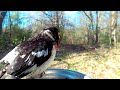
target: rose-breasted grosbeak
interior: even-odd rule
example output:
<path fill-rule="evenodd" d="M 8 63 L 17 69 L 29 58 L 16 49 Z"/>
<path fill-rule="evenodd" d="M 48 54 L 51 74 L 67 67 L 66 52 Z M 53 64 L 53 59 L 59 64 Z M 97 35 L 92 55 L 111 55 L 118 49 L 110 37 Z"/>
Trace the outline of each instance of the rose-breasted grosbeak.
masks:
<path fill-rule="evenodd" d="M 44 29 L 35 37 L 33 37 L 22 43 L 17 46 L 11 51 L 3 58 L 0 60 L 1 64 L 2 62 L 6 64 L 5 68 L 1 71 L 1 79 L 10 79 L 21 78 L 25 76 L 25 75 L 29 75 L 30 78 L 38 74 L 42 74 L 51 64 L 54 59 L 56 54 L 56 50 L 58 46 L 59 38 L 58 29 L 55 27 L 51 27 L 49 28 Z"/>

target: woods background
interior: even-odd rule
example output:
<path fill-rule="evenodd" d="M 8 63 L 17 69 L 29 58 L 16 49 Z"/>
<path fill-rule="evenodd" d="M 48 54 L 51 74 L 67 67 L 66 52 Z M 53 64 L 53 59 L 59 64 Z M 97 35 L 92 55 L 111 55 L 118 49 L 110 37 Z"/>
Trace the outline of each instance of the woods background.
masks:
<path fill-rule="evenodd" d="M 76 25 L 76 23 L 70 21 L 71 18 L 66 18 L 65 13 L 65 11 L 37 11 L 38 14 L 40 14 L 40 15 L 36 15 L 36 17 L 30 16 L 26 17 L 21 17 L 21 13 L 22 11 L 6 11 L 3 13 L 1 13 L 0 18 L 0 59 L 4 56 L 17 45 L 25 40 L 26 40 L 33 35 L 37 35 L 43 28 L 51 26 L 56 26 L 60 31 L 60 47 L 55 61 L 53 65 L 54 68 L 64 68 L 74 70 L 76 70 L 84 73 L 87 74 L 93 78 L 119 78 L 120 74 L 118 64 L 120 61 L 119 57 L 120 51 L 119 53 L 120 45 L 120 12 L 118 11 L 77 11 L 77 15 L 79 15 L 79 25 Z M 28 24 L 27 24 L 23 21 L 28 18 Z M 72 63 L 73 60 L 76 63 Z M 81 64 L 82 60 L 84 62 Z M 23 11 L 23 16 L 24 16 L 24 12 Z M 118 55 L 119 56 L 114 56 L 114 55 Z M 108 63 L 112 63 L 113 64 L 108 64 Z M 55 65 L 60 65 L 61 66 L 57 66 Z"/>

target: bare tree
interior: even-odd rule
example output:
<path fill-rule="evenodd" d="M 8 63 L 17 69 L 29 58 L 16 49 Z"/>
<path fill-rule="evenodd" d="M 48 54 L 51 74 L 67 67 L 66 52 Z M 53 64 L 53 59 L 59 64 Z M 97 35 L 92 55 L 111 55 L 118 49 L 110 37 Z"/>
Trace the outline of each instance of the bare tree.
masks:
<path fill-rule="evenodd" d="M 98 24 L 98 11 L 96 11 L 96 39 L 95 43 L 97 46 L 98 42 L 98 35 L 99 31 Z"/>
<path fill-rule="evenodd" d="M 84 11 L 83 12 L 86 16 L 86 18 L 87 16 L 90 22 L 88 26 L 88 44 L 91 42 L 93 45 L 95 41 L 94 34 L 94 27 L 93 18 L 94 20 L 93 16 L 92 11 L 88 11 L 90 12 L 88 13 Z"/>
<path fill-rule="evenodd" d="M 104 18 L 105 20 L 106 11 L 99 11 L 98 20 L 99 18 L 98 22 L 98 26 L 100 30 L 101 29 L 105 27 L 104 25 L 105 21 Z"/>
<path fill-rule="evenodd" d="M 0 11 L 0 35 L 2 32 L 2 24 L 4 19 L 7 12 L 8 11 Z"/>
<path fill-rule="evenodd" d="M 49 19 L 49 23 L 47 24 L 48 26 L 51 25 L 51 26 L 56 26 L 59 29 L 59 28 L 63 27 L 64 29 L 65 25 L 67 25 L 68 24 L 68 21 L 64 18 L 64 11 L 42 11 L 42 12 L 46 16 L 46 18 L 48 18 Z M 49 25 L 48 24 L 49 24 Z"/>
<path fill-rule="evenodd" d="M 110 16 L 110 45 L 113 45 L 115 48 L 117 45 L 117 41 L 116 36 L 117 26 L 118 12 L 119 11 L 111 11 Z"/>
<path fill-rule="evenodd" d="M 9 37 L 9 44 L 11 44 L 11 36 L 12 32 L 10 31 L 12 31 L 12 27 L 11 16 L 10 11 L 9 14 L 9 24 L 10 22 L 9 29 L 10 30 Z"/>

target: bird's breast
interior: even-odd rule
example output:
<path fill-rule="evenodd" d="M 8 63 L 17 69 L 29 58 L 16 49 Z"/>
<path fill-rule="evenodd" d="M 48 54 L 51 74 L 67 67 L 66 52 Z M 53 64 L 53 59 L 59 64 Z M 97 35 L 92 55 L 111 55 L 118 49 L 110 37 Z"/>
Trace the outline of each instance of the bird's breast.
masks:
<path fill-rule="evenodd" d="M 42 64 L 38 65 L 35 65 L 32 67 L 27 71 L 25 72 L 29 72 L 28 71 L 32 73 L 29 75 L 35 75 L 40 74 L 44 71 L 50 66 L 54 59 L 56 54 L 56 49 L 54 45 L 53 46 L 50 57 L 46 60 L 44 62 L 44 58 L 43 60 L 41 59 L 37 59 L 40 61 L 43 61 Z"/>

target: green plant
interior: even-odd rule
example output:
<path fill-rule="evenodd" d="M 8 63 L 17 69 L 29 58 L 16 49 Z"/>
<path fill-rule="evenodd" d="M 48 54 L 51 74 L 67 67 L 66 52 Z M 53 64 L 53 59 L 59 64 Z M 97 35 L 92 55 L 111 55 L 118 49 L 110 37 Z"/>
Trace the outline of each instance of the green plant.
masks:
<path fill-rule="evenodd" d="M 110 36 L 108 34 L 100 33 L 100 41 L 99 39 L 100 44 L 109 45 L 109 40 Z"/>
<path fill-rule="evenodd" d="M 18 28 L 14 28 L 14 30 L 12 32 L 11 43 L 15 45 L 17 45 L 22 42 L 28 39 L 31 35 L 31 31 L 26 30 Z"/>
<path fill-rule="evenodd" d="M 8 34 L 10 33 L 5 32 L 1 34 L 0 37 L 0 46 L 4 46 L 8 44 L 8 38 L 9 40 Z"/>
<path fill-rule="evenodd" d="M 21 28 L 17 26 L 13 26 L 11 32 L 9 29 L 4 32 L 0 35 L 0 46 L 7 46 L 9 44 L 13 44 L 15 46 L 28 39 L 28 37 L 29 39 L 31 35 L 31 31 L 23 29 L 21 29 Z"/>

